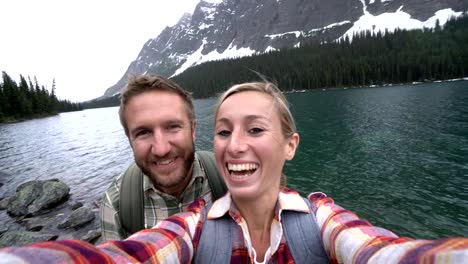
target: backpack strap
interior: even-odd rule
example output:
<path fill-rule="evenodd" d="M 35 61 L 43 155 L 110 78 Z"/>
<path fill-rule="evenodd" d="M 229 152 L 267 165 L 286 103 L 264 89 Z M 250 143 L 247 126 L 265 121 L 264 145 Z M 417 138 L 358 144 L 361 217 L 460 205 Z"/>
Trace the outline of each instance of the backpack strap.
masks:
<path fill-rule="evenodd" d="M 285 210 L 282 214 L 282 225 L 288 246 L 295 263 L 301 264 L 310 263 L 329 263 L 329 259 L 324 249 L 320 234 L 320 230 L 308 199 L 303 198 L 311 210 L 310 214 L 294 211 Z M 206 220 L 206 216 L 212 205 L 206 207 L 202 215 L 204 224 L 194 259 L 194 263 L 230 263 L 232 252 L 232 219 L 227 215 L 221 218 L 210 220 Z"/>
<path fill-rule="evenodd" d="M 143 173 L 134 161 L 125 172 L 122 177 L 122 180 L 120 188 L 119 207 L 119 215 L 121 224 L 127 235 L 129 235 L 144 229 L 144 207 L 143 184 Z M 198 151 L 197 153 L 200 161 L 206 173 L 211 190 L 212 190 L 213 200 L 217 199 L 224 195 L 227 191 L 227 189 L 223 179 L 217 170 L 213 153 L 208 151 Z"/>
<path fill-rule="evenodd" d="M 208 151 L 197 151 L 198 156 L 201 163 L 206 173 L 210 187 L 212 192 L 213 200 L 214 201 L 223 196 L 227 192 L 227 188 L 223 179 L 216 167 L 215 159 L 213 153 Z"/>
<path fill-rule="evenodd" d="M 200 263 L 202 264 L 207 263 L 230 263 L 232 252 L 232 229 L 231 225 L 233 220 L 227 215 L 220 218 L 210 220 L 206 220 L 207 215 L 212 205 L 208 205 L 205 209 L 202 215 L 203 226 L 201 236 L 195 252 L 194 261 L 195 264 Z"/>
<path fill-rule="evenodd" d="M 134 161 L 125 172 L 122 177 L 122 180 L 120 188 L 119 207 L 119 213 L 121 224 L 127 235 L 129 235 L 144 229 L 144 218 L 143 183 L 143 174 L 140 168 L 139 168 Z"/>
<path fill-rule="evenodd" d="M 320 230 L 315 215 L 312 210 L 311 205 L 308 199 L 303 198 L 310 210 L 310 214 L 293 211 L 283 211 L 282 216 L 282 220 L 284 231 L 288 245 L 288 247 L 294 259 L 295 263 L 329 263 L 328 256 L 324 248 L 320 233 Z"/>

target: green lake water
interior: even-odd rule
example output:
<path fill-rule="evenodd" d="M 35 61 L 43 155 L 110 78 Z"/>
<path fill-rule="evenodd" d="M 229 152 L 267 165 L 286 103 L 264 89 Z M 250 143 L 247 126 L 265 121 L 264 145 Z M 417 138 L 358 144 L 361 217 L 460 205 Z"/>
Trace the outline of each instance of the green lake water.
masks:
<path fill-rule="evenodd" d="M 336 203 L 356 213 L 373 224 L 387 228 L 400 235 L 426 239 L 450 236 L 468 236 L 468 81 L 449 82 L 369 88 L 361 88 L 297 92 L 287 94 L 295 117 L 301 138 L 299 149 L 294 159 L 286 165 L 285 173 L 288 177 L 288 186 L 305 195 L 315 191 L 322 191 L 334 199 Z M 198 121 L 197 142 L 198 149 L 212 146 L 212 109 L 215 99 L 196 100 Z"/>
<path fill-rule="evenodd" d="M 468 236 L 468 81 L 453 82 L 374 88 L 320 91 L 290 94 L 288 97 L 292 105 L 301 137 L 300 148 L 295 158 L 286 168 L 290 186 L 304 194 L 314 191 L 322 191 L 334 198 L 337 203 L 375 224 L 389 229 L 400 235 L 422 238 L 435 238 L 445 236 Z"/>
<path fill-rule="evenodd" d="M 421 238 L 436 238 L 450 236 L 468 236 L 468 81 L 448 82 L 375 88 L 365 88 L 288 93 L 301 138 L 299 149 L 294 159 L 285 166 L 289 186 L 304 195 L 316 191 L 322 191 L 334 198 L 336 202 L 374 224 L 387 228 L 400 235 Z M 114 177 L 121 173 L 133 159 L 127 140 L 120 125 L 116 107 L 59 114 L 61 115 L 17 123 L 0 125 L 0 198 L 11 195 L 19 184 L 29 180 L 58 178 L 71 187 L 71 201 L 92 204 L 99 199 Z M 197 120 L 196 149 L 212 149 L 213 135 L 213 109 L 216 99 L 195 100 Z M 0 211 L 0 223 L 12 230 L 21 229 L 5 211 Z M 92 224 L 98 226 L 97 220 Z"/>

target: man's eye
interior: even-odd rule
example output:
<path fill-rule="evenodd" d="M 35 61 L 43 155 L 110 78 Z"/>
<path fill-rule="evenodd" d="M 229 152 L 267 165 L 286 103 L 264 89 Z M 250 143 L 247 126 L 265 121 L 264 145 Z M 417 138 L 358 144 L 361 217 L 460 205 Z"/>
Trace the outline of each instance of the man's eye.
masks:
<path fill-rule="evenodd" d="M 258 134 L 264 131 L 264 129 L 260 128 L 252 128 L 247 131 L 251 134 Z"/>
<path fill-rule="evenodd" d="M 171 131 L 177 130 L 183 127 L 179 124 L 171 124 L 167 126 L 167 129 Z"/>
<path fill-rule="evenodd" d="M 217 131 L 217 135 L 221 136 L 222 137 L 226 137 L 230 135 L 231 133 L 230 131 L 226 130 L 222 130 L 218 132 Z"/>
<path fill-rule="evenodd" d="M 137 131 L 135 134 L 135 136 L 136 138 L 144 136 L 150 134 L 150 131 L 148 130 L 139 130 L 141 131 Z"/>

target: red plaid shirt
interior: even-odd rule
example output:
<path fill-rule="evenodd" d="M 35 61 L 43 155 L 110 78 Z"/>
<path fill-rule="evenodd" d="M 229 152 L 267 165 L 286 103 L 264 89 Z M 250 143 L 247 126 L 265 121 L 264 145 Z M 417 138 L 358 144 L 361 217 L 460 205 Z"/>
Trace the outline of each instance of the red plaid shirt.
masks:
<path fill-rule="evenodd" d="M 204 207 L 204 201 L 198 200 L 188 208 L 187 212 L 173 216 L 160 223 L 156 229 L 149 229 L 136 233 L 128 239 L 123 241 L 110 241 L 97 246 L 79 240 L 70 240 L 38 243 L 22 247 L 13 247 L 0 249 L 0 263 L 185 263 L 191 263 L 193 258 L 203 224 L 200 220 L 200 216 Z M 401 238 L 387 230 L 373 226 L 367 222 L 359 219 L 355 214 L 334 204 L 333 200 L 320 193 L 309 195 L 321 231 L 325 249 L 329 254 L 331 263 L 468 263 L 468 238 L 447 238 L 435 240 L 416 240 L 409 238 Z M 249 239 L 245 238 L 240 224 L 233 240 L 234 245 L 231 263 L 252 263 L 252 250 L 247 246 Z M 283 237 L 281 236 L 278 247 L 270 245 L 270 252 L 265 256 L 268 263 L 294 263 Z M 229 214 L 239 223 L 243 220 L 228 195 L 215 202 L 207 217 L 215 217 L 228 207 Z M 297 193 L 288 189 L 283 189 L 277 207 L 275 218 L 279 215 L 281 210 L 288 206 L 295 207 L 287 204 L 296 198 L 301 199 Z M 303 210 L 299 206 L 296 210 Z"/>

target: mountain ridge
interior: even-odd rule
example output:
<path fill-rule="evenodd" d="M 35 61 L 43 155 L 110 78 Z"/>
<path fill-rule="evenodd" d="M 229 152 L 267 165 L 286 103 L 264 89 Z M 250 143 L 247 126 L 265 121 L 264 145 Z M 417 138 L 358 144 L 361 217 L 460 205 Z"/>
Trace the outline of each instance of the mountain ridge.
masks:
<path fill-rule="evenodd" d="M 165 28 L 156 38 L 147 41 L 137 57 L 129 66 L 127 70 L 117 83 L 106 90 L 102 98 L 108 97 L 120 92 L 125 86 L 128 76 L 134 74 L 153 73 L 168 77 L 175 76 L 191 66 L 218 59 L 246 56 L 289 47 L 296 47 L 310 43 L 321 43 L 333 41 L 345 36 L 352 38 L 353 34 L 361 30 L 382 31 L 386 28 L 391 31 L 397 28 L 412 29 L 426 27 L 434 27 L 437 19 L 442 26 L 451 15 L 458 16 L 468 9 L 468 4 L 460 0 L 413 0 L 409 1 L 399 0 L 337 0 L 319 1 L 291 0 L 287 1 L 275 0 L 248 1 L 244 0 L 201 0 L 192 15 L 185 13 L 174 26 Z"/>

